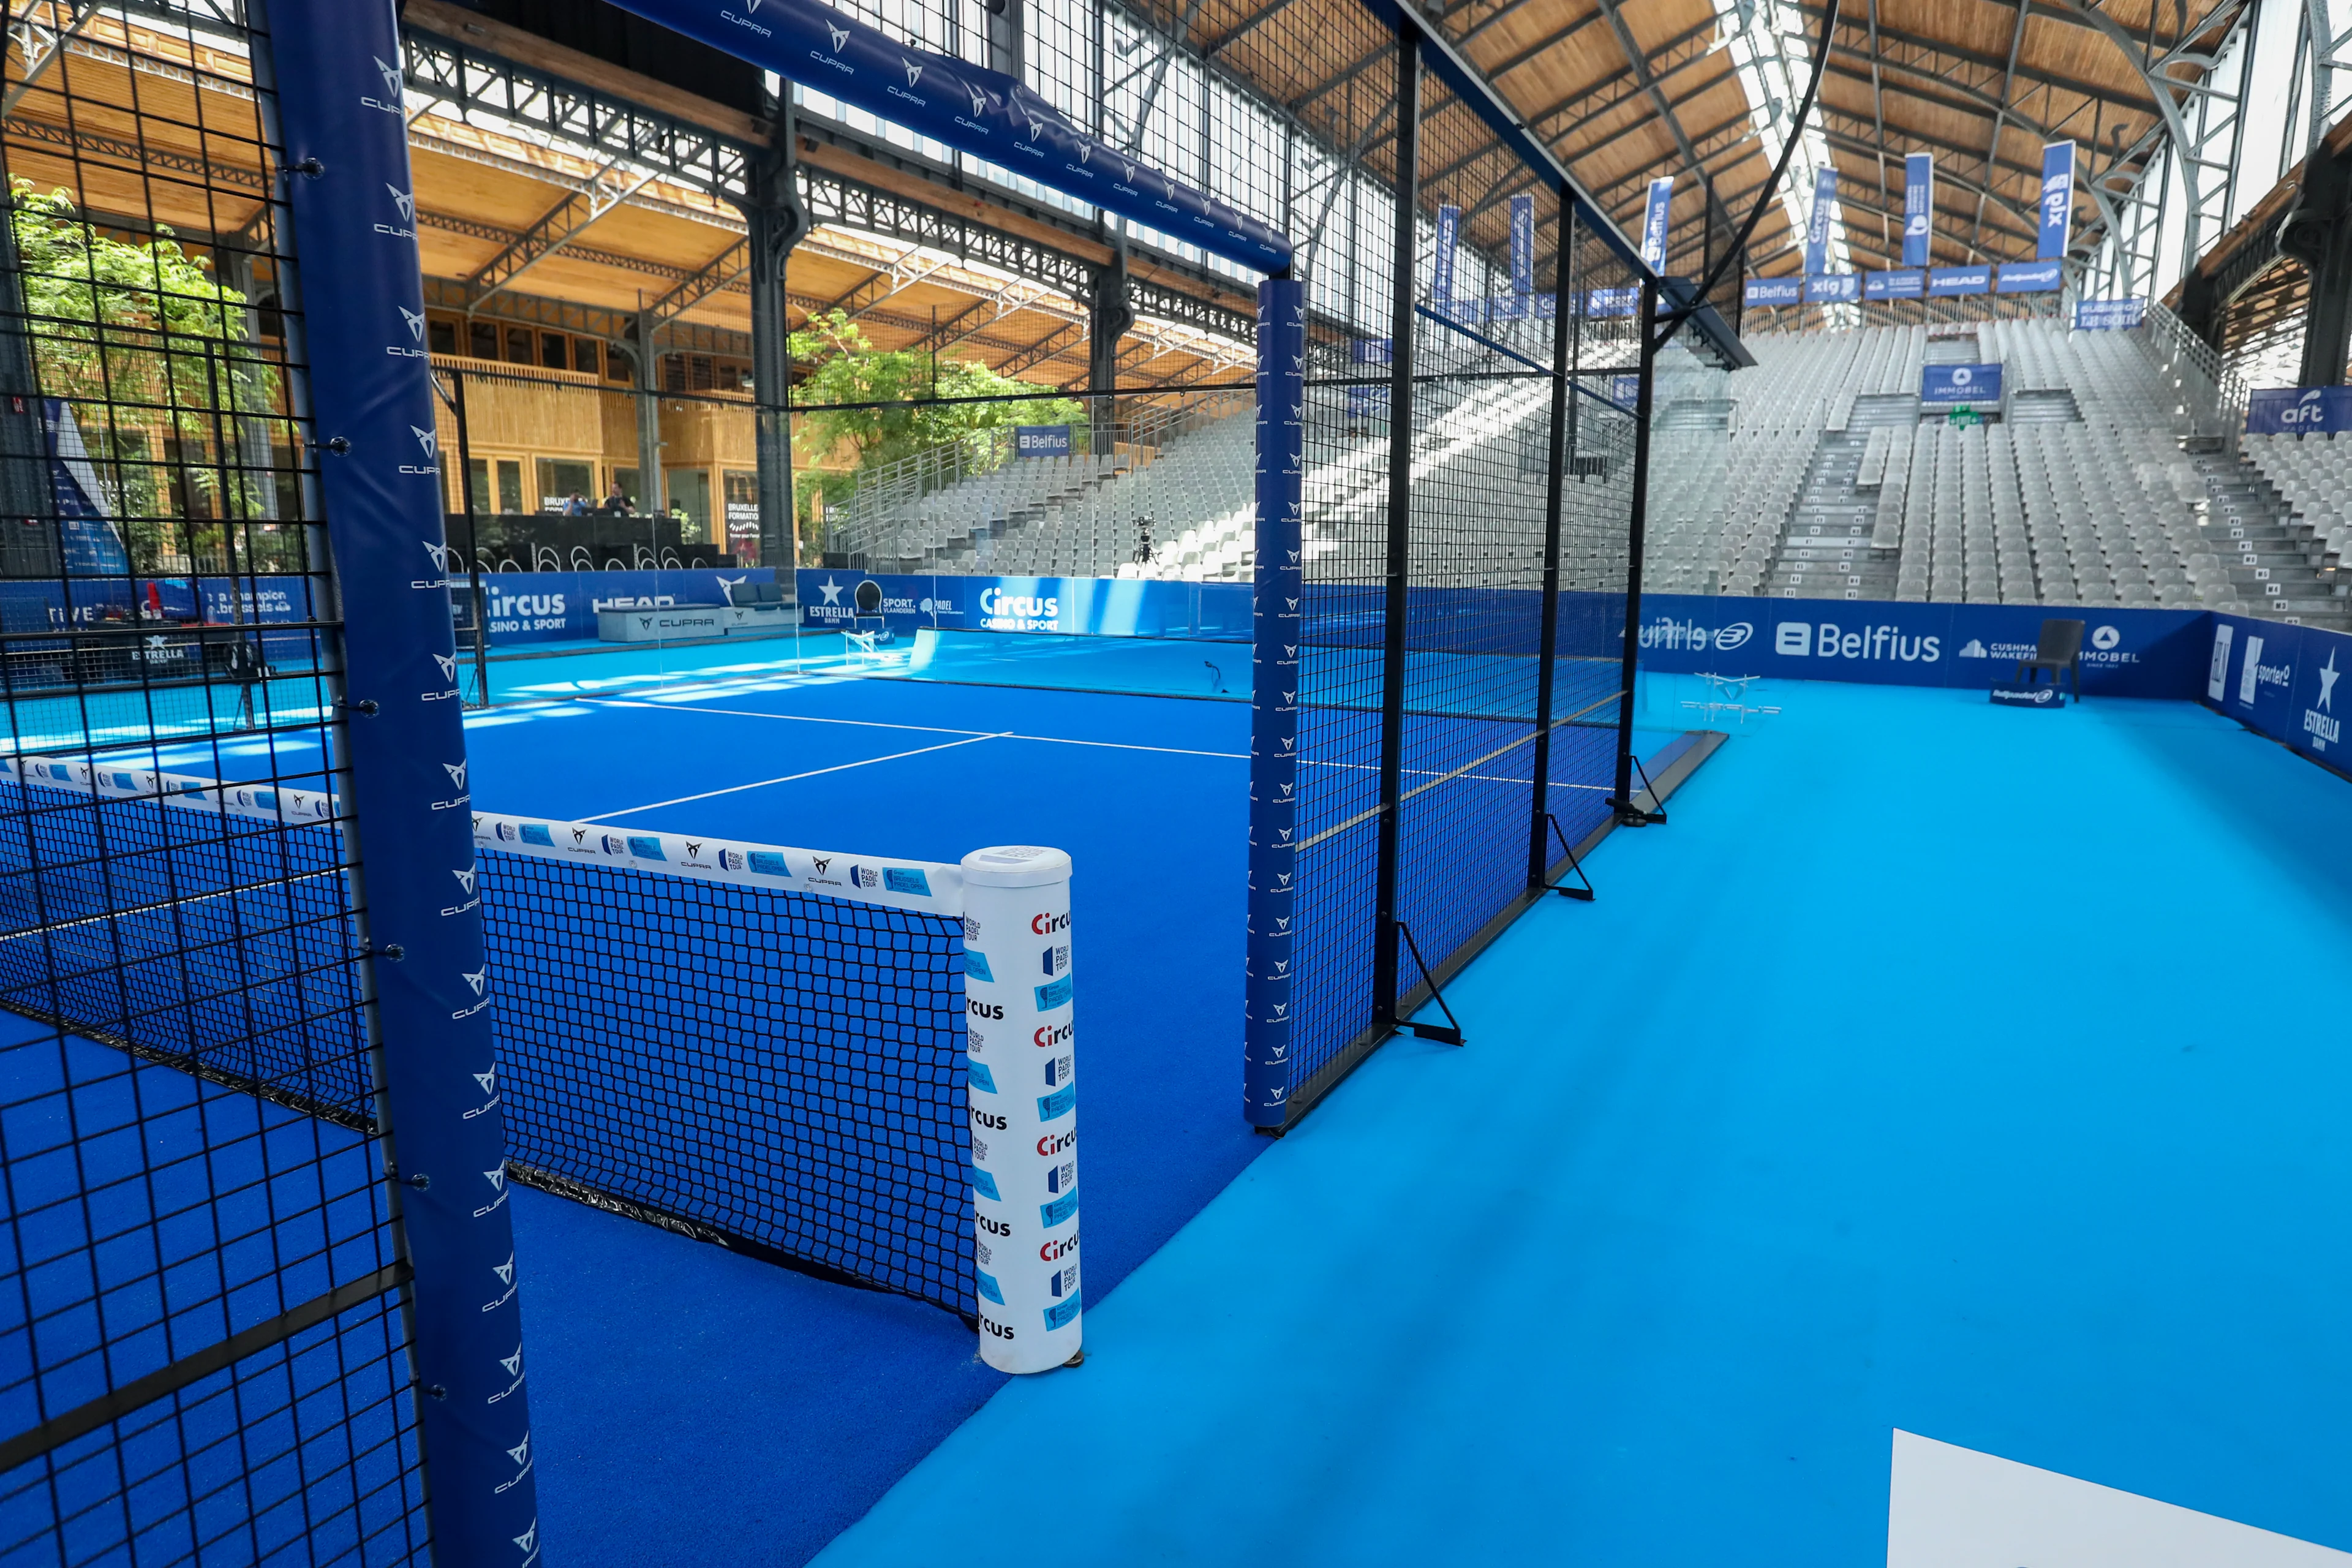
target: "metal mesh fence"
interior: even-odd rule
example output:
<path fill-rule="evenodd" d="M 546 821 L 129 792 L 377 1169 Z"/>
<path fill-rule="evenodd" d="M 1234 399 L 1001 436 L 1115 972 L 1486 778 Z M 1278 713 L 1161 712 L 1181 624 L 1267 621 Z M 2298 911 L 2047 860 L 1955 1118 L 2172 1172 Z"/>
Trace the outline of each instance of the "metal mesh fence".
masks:
<path fill-rule="evenodd" d="M 363 1010 L 357 872 L 332 810 L 341 733 L 335 696 L 340 635 L 280 286 L 289 276 L 272 99 L 253 58 L 265 44 L 231 7 L 33 5 L 13 13 L 1 156 L 11 200 L 0 234 L 0 708 L 11 762 L 0 790 L 0 1559 L 21 1563 L 421 1561 L 428 1551 L 401 1288 L 406 1277 L 373 1102 L 376 1078 Z M 163 770 L 238 778 L 275 817 L 163 805 L 152 781 Z"/>
<path fill-rule="evenodd" d="M 1332 169 L 1334 222 L 1307 243 L 1307 353 L 1297 416 L 1301 500 L 1294 689 L 1273 693 L 1262 633 L 1258 702 L 1296 713 L 1296 826 L 1272 830 L 1297 859 L 1288 879 L 1254 865 L 1253 959 L 1253 1030 L 1280 1045 L 1253 1051 L 1254 1120 L 1278 1126 L 1299 1115 L 1502 927 L 1610 817 L 1621 749 L 1622 638 L 1633 542 L 1636 405 L 1643 369 L 1641 275 L 1454 90 L 1366 10 L 1331 6 L 1315 11 L 1316 47 L 1350 65 L 1313 96 L 1319 131 L 1349 156 Z M 1259 785 L 1272 756 L 1261 730 Z"/>

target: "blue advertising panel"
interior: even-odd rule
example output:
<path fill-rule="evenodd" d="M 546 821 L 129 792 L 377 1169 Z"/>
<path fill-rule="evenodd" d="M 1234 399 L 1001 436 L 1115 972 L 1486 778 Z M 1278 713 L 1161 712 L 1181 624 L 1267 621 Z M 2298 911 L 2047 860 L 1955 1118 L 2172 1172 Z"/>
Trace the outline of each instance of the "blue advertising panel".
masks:
<path fill-rule="evenodd" d="M 1990 292 L 1991 282 L 1991 268 L 1980 265 L 1953 268 L 1934 268 L 1929 276 L 1927 291 L 1930 297 L 1950 297 L 1984 294 Z"/>
<path fill-rule="evenodd" d="M 1601 289 L 1590 290 L 1587 300 L 1587 317 L 1593 319 L 1635 316 L 1640 310 L 1640 290 L 1638 286 L 1614 289 Z"/>
<path fill-rule="evenodd" d="M 1674 179 L 1671 175 L 1653 179 L 1648 188 L 1642 243 L 1642 257 L 1652 272 L 1664 272 Z"/>
<path fill-rule="evenodd" d="M 2305 627 L 2217 614 L 2203 689 L 2209 704 L 2272 738 L 2293 744 L 2301 733 L 2301 709 L 2296 701 L 2298 666 Z"/>
<path fill-rule="evenodd" d="M 1437 211 L 1431 288 L 1433 298 L 1441 304 L 1451 302 L 1454 297 L 1461 212 L 1457 205 L 1440 205 Z"/>
<path fill-rule="evenodd" d="M 1750 279 L 1744 284 L 1743 301 L 1748 308 L 1772 307 L 1800 304 L 1805 300 L 1806 279 L 1784 277 L 1766 279 Z"/>
<path fill-rule="evenodd" d="M 272 198 L 286 202 L 299 266 L 278 276 L 287 322 L 309 367 L 319 485 L 342 598 L 350 796 L 364 856 L 373 1028 L 380 1038 L 387 1129 L 397 1152 L 401 1225 L 413 1276 L 404 1306 L 417 1439 L 426 1458 L 433 1559 L 444 1568 L 521 1568 L 540 1557 L 529 1405 L 499 1070 L 490 1019 L 500 988 L 487 962 L 479 900 L 455 898 L 476 867 L 465 739 L 457 697 L 434 392 L 422 336 L 425 305 L 418 244 L 406 218 L 413 191 L 399 68 L 403 45 L 391 0 L 276 0 L 256 77 L 275 82 L 284 147 Z"/>
<path fill-rule="evenodd" d="M 2075 164 L 2075 143 L 2070 140 L 2044 144 L 2040 206 L 2037 258 L 2052 261 L 2064 257 L 2069 243 Z"/>
<path fill-rule="evenodd" d="M 2246 427 L 2249 433 L 2277 434 L 2299 433 L 2305 434 L 2332 433 L 2352 428 L 2352 386 L 2326 386 L 2320 387 L 2253 390 L 2250 395 Z"/>
<path fill-rule="evenodd" d="M 2058 291 L 2063 287 L 2062 264 L 2055 260 L 2005 263 L 1998 270 L 1995 291 L 2001 294 L 2013 294 Z"/>
<path fill-rule="evenodd" d="M 694 569 L 564 573 L 484 573 L 485 621 L 493 646 L 509 646 L 598 637 L 600 612 L 611 609 L 645 609 L 726 605 L 730 584 L 776 583 L 779 574 L 773 568 L 743 568 L 731 571 Z M 469 591 L 468 579 L 453 581 L 453 599 Z"/>
<path fill-rule="evenodd" d="M 1925 294 L 1926 273 L 1923 269 L 1905 268 L 1866 273 L 1864 277 L 1865 300 L 1922 299 Z"/>
<path fill-rule="evenodd" d="M 1812 204 L 1807 228 L 1805 269 L 1808 275 L 1817 276 L 1827 272 L 1828 245 L 1832 208 L 1836 199 L 1838 175 L 1834 165 L 1825 164 L 1817 170 Z"/>
<path fill-rule="evenodd" d="M 1906 156 L 1905 166 L 1905 218 L 1902 254 L 1906 268 L 1923 268 L 1929 261 L 1934 176 L 1932 154 L 1916 152 Z"/>
<path fill-rule="evenodd" d="M 889 574 L 825 568 L 802 568 L 797 582 L 802 625 L 812 631 L 886 628 L 907 637 L 920 629 L 1037 632 L 1069 635 L 1244 640 L 1251 636 L 1251 588 L 1248 583 L 1192 583 L 1138 579 Z"/>
<path fill-rule="evenodd" d="M 1921 401 L 1926 404 L 1963 404 L 1983 405 L 2000 403 L 2002 394 L 2002 368 L 1999 363 L 1927 365 L 1922 368 Z"/>
<path fill-rule="evenodd" d="M 2078 301 L 2075 311 L 2074 328 L 2083 331 L 2105 330 L 2127 330 L 2138 327 L 2145 318 L 2147 302 L 2145 299 L 2136 297 L 2120 300 Z"/>
<path fill-rule="evenodd" d="M 2333 705 L 2339 679 L 2352 669 L 2352 637 L 2315 627 L 2301 627 L 2297 664 L 2288 708 L 2294 729 L 2286 738 L 2292 747 L 2342 772 L 2352 766 L 2343 746 L 2340 712 Z M 2352 688 L 2346 690 L 2347 704 L 2352 706 Z"/>
<path fill-rule="evenodd" d="M 1008 75 L 899 42 L 879 29 L 813 0 L 766 0 L 763 5 L 712 5 L 691 0 L 621 0 L 621 8 L 945 144 L 1256 271 L 1278 273 L 1292 263 L 1291 243 L 1273 227 L 1213 197 L 1187 187 L 1087 132 L 1039 95 Z"/>
<path fill-rule="evenodd" d="M 105 491 L 69 406 L 60 398 L 43 399 L 43 426 L 62 571 L 68 575 L 125 576 L 131 571 L 127 547 L 105 508 Z"/>
<path fill-rule="evenodd" d="M 1015 426 L 1015 454 L 1020 458 L 1066 458 L 1072 454 L 1072 426 L 1066 423 L 1051 426 Z"/>
<path fill-rule="evenodd" d="M 1643 667 L 1664 672 L 1708 673 L 1986 689 L 2013 678 L 2018 660 L 2032 657 L 2044 618 L 2079 618 L 2088 622 L 2082 656 L 2082 689 L 2090 695 L 2189 697 L 2204 679 L 2209 645 L 2205 611 L 1717 597 L 1644 594 L 1639 637 Z"/>
<path fill-rule="evenodd" d="M 1861 277 L 1848 272 L 1810 276 L 1805 281 L 1804 297 L 1807 301 L 1823 303 L 1857 301 L 1861 296 Z"/>
<path fill-rule="evenodd" d="M 1279 1128 L 1286 1119 L 1291 1062 L 1292 954 L 1297 900 L 1298 687 L 1302 616 L 1303 422 L 1306 317 L 1305 286 L 1294 280 L 1268 281 L 1260 289 L 1255 557 L 1259 576 L 1253 597 L 1252 709 L 1244 1006 L 1244 1117 L 1254 1125 Z"/>

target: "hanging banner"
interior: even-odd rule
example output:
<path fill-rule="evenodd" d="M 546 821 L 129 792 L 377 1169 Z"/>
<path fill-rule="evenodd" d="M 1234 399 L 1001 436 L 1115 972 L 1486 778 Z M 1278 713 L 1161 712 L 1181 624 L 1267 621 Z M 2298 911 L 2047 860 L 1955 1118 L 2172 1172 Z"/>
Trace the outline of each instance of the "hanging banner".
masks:
<path fill-rule="evenodd" d="M 1929 296 L 1938 298 L 1983 294 L 1990 291 L 1991 268 L 1980 266 L 1935 268 L 1930 274 L 1927 291 Z"/>
<path fill-rule="evenodd" d="M 1293 248 L 1283 234 L 1216 199 L 1188 188 L 1089 135 L 1049 103 L 1007 75 L 895 41 L 877 28 L 813 0 L 764 0 L 764 4 L 709 6 L 683 0 L 621 0 L 621 8 L 1037 183 L 1257 271 L 1287 269 Z"/>
<path fill-rule="evenodd" d="M 1510 296 L 1502 313 L 1508 320 L 1523 319 L 1535 289 L 1535 202 L 1533 196 L 1523 195 L 1511 197 L 1509 204 Z"/>
<path fill-rule="evenodd" d="M 1825 165 L 1817 171 L 1813 203 L 1807 233 L 1805 270 L 1810 275 L 1820 275 L 1827 271 L 1828 243 L 1832 204 L 1835 200 L 1838 175 L 1834 166 Z"/>
<path fill-rule="evenodd" d="M 1744 285 L 1743 303 L 1749 308 L 1791 305 L 1803 303 L 1808 285 L 1808 280 L 1784 277 L 1767 279 L 1749 279 Z"/>
<path fill-rule="evenodd" d="M 2069 241 L 2075 162 L 2075 144 L 2072 140 L 2045 143 L 2040 208 L 2040 227 L 2037 257 L 2044 261 L 2063 258 Z"/>
<path fill-rule="evenodd" d="M 2080 331 L 2113 330 L 2129 330 L 2138 327 L 2145 319 L 2147 301 L 2144 298 L 2133 297 L 2119 300 L 2078 301 L 2075 312 L 2074 328 Z"/>
<path fill-rule="evenodd" d="M 2000 404 L 2002 396 L 2002 366 L 1995 363 L 1927 365 L 1922 368 L 1921 403 L 1931 405 L 1966 404 L 1978 406 Z"/>
<path fill-rule="evenodd" d="M 43 399 L 43 426 L 47 451 L 60 564 L 67 576 L 128 576 L 132 569 L 125 543 L 107 510 L 105 489 L 89 454 L 71 408 L 60 398 Z"/>
<path fill-rule="evenodd" d="M 1642 258 L 1652 271 L 1663 275 L 1665 266 L 1670 212 L 1674 181 L 1671 175 L 1652 180 L 1649 187 L 1642 242 Z"/>
<path fill-rule="evenodd" d="M 1903 258 L 1906 268 L 1922 268 L 1929 261 L 1933 190 L 1933 155 L 1921 153 L 1907 155 L 1905 167 L 1905 216 Z"/>
<path fill-rule="evenodd" d="M 1849 273 L 1825 273 L 1806 278 L 1804 287 L 1804 297 L 1807 302 L 1823 303 L 1857 301 L 1861 297 L 1861 279 L 1859 275 Z"/>
<path fill-rule="evenodd" d="M 1460 209 L 1453 205 L 1441 205 L 1437 212 L 1434 258 L 1432 271 L 1432 296 L 1440 306 L 1450 303 L 1454 296 L 1455 265 L 1459 237 Z"/>
<path fill-rule="evenodd" d="M 1874 300 L 1923 298 L 1925 293 L 1926 271 L 1917 268 L 1885 271 L 1875 271 L 1864 274 L 1864 300 Z"/>
<path fill-rule="evenodd" d="M 2063 289 L 2063 271 L 2061 263 L 2056 260 L 2005 263 L 1998 269 L 1995 291 L 2001 294 L 2055 292 Z"/>
<path fill-rule="evenodd" d="M 2253 390 L 2250 395 L 2245 431 L 2253 434 L 2333 434 L 2352 428 L 2352 386 L 2318 387 Z"/>

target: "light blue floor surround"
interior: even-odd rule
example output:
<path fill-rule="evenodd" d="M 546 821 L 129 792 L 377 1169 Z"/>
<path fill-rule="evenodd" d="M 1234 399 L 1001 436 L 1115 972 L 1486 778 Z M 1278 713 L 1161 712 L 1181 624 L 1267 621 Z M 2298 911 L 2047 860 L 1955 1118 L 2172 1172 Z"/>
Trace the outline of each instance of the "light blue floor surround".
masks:
<path fill-rule="evenodd" d="M 1087 1365 L 1009 1384 L 824 1553 L 824 1564 L 1458 1564 L 1856 1568 L 1885 1563 L 1890 1429 L 1911 1431 L 2339 1548 L 2352 1548 L 2352 785 L 2192 706 L 2110 700 L 2058 714 L 1998 710 L 1958 691 L 1781 683 L 1672 804 L 1670 826 L 1615 835 L 1594 858 L 1597 905 L 1549 901 L 1509 931 L 1451 988 L 1468 1047 L 1394 1041 L 1088 1314 Z M 1667 683 L 1647 693 L 1645 721 L 1667 721 L 1685 692 Z"/>

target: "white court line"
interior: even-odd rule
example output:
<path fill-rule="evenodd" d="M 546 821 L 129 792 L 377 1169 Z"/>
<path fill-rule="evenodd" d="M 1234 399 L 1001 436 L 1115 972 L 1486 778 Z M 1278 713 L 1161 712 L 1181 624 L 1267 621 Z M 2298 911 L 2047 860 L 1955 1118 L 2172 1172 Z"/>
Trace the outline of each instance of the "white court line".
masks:
<path fill-rule="evenodd" d="M 881 757 L 868 758 L 792 774 L 577 818 L 579 822 L 592 823 L 623 816 L 703 800 L 904 758 L 974 743 L 987 739 L 1006 738 L 1011 732 L 975 733 L 962 739 Z"/>
<path fill-rule="evenodd" d="M 1009 738 L 1033 742 L 1200 756 L 1245 761 L 1248 753 L 1230 753 L 1216 751 L 1027 734 L 1011 731 L 994 732 L 953 728 L 782 713 L 772 713 L 623 700 L 575 699 L 586 705 L 644 708 L 663 711 L 686 711 L 709 714 L 908 731 L 918 732 L 950 734 L 980 738 Z"/>

